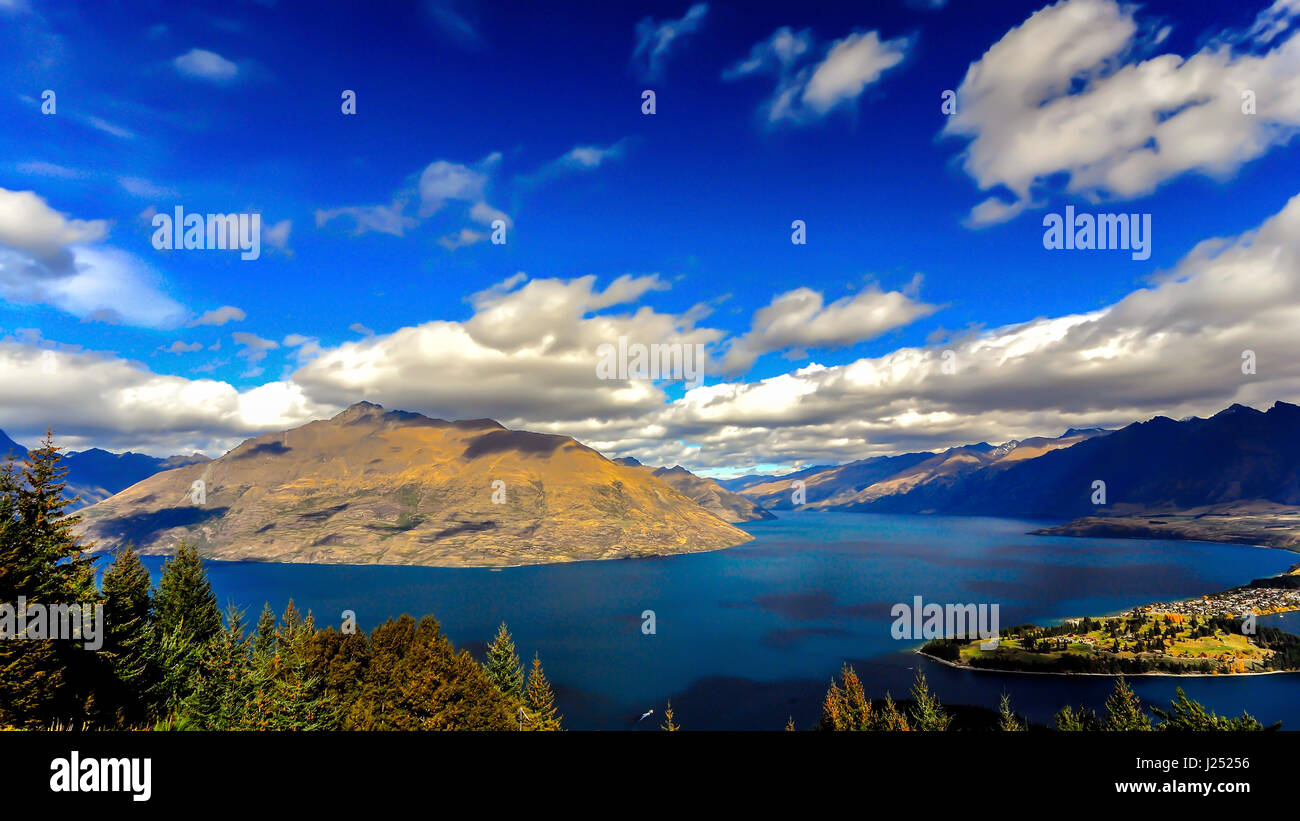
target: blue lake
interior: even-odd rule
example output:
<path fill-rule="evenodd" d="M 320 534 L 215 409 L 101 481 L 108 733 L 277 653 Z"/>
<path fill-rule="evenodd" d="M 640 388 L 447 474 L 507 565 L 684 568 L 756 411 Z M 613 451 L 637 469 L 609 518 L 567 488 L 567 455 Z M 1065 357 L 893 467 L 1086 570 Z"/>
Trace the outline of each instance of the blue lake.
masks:
<path fill-rule="evenodd" d="M 932 686 L 945 702 L 995 707 L 1004 689 L 1019 712 L 1044 723 L 1065 703 L 1100 707 L 1112 685 L 1110 678 L 1031 676 L 954 670 L 910 653 L 919 643 L 892 639 L 890 608 L 920 595 L 926 603 L 998 603 L 1002 626 L 1116 612 L 1140 603 L 1204 594 L 1283 571 L 1297 560 L 1296 554 L 1274 549 L 1192 542 L 1027 536 L 1026 532 L 1044 523 L 992 518 L 784 512 L 778 520 L 745 525 L 756 541 L 724 551 L 653 559 L 599 561 L 498 570 L 209 562 L 206 567 L 220 603 L 243 606 L 251 623 L 265 601 L 280 613 L 291 596 L 323 626 L 340 623 L 342 610 L 353 610 L 363 630 L 402 613 L 435 615 L 452 641 L 481 658 L 483 647 L 504 619 L 525 662 L 539 652 L 569 728 L 625 729 L 649 708 L 656 713 L 640 727 L 657 726 L 665 702 L 671 698 L 680 724 L 689 729 L 780 729 L 790 715 L 801 728 L 815 723 L 828 682 L 844 660 L 853 662 L 870 695 L 906 695 L 917 664 L 923 664 Z M 1300 730 L 1300 674 L 1245 677 L 1136 678 L 1132 683 L 1144 701 L 1166 704 L 1177 685 L 1218 712 L 1236 714 L 1244 708 L 1260 719 Z M 1265 622 L 1286 628 L 1300 625 L 1300 613 Z M 642 633 L 642 613 L 654 610 L 655 634 Z M 162 558 L 146 557 L 156 579 Z"/>

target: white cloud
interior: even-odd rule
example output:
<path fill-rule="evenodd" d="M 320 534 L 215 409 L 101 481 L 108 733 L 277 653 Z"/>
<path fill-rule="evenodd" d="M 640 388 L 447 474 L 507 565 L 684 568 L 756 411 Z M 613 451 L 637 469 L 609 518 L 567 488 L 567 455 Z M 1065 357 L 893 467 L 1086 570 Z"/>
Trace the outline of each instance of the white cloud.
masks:
<path fill-rule="evenodd" d="M 647 16 L 636 24 L 636 45 L 631 59 L 644 79 L 655 79 L 660 76 L 667 58 L 687 39 L 701 28 L 708 10 L 708 3 L 696 3 L 679 19 L 669 19 L 658 22 Z"/>
<path fill-rule="evenodd" d="M 238 65 L 216 53 L 205 49 L 193 48 L 189 52 L 174 59 L 172 64 L 183 75 L 216 83 L 226 83 L 234 79 L 239 73 Z"/>
<path fill-rule="evenodd" d="M 892 329 L 906 325 L 935 311 L 936 307 L 919 301 L 902 291 L 884 292 L 874 286 L 825 306 L 823 294 L 806 287 L 802 287 L 776 296 L 769 305 L 755 312 L 750 332 L 732 341 L 723 363 L 728 372 L 744 372 L 752 366 L 757 357 L 767 352 L 842 347 L 874 338 Z M 920 285 L 917 276 L 907 290 L 913 290 Z"/>
<path fill-rule="evenodd" d="M 715 354 L 726 334 L 698 324 L 703 308 L 672 315 L 640 303 L 666 286 L 660 276 L 622 276 L 600 289 L 594 278 L 530 280 L 521 273 L 471 297 L 473 316 L 465 322 L 432 321 L 298 355 L 300 366 L 291 377 L 242 394 L 224 383 L 159 376 L 112 357 L 57 350 L 61 371 L 52 379 L 39 375 L 42 340 L 28 336 L 0 342 L 0 422 L 15 436 L 52 425 L 61 439 L 168 453 L 197 441 L 215 442 L 299 424 L 360 399 L 448 418 L 493 417 L 513 427 L 569 434 L 605 452 L 695 468 L 822 462 L 1062 432 L 1066 427 L 1115 426 L 1156 415 L 1208 415 L 1236 401 L 1257 406 L 1300 399 L 1300 360 L 1295 355 L 1295 329 L 1300 326 L 1300 194 L 1257 229 L 1234 238 L 1202 242 L 1166 275 L 1109 306 L 1085 313 L 1037 318 L 833 366 L 811 362 L 769 379 L 720 381 L 711 369 L 704 384 L 670 401 L 662 383 L 597 379 L 595 348 L 624 336 L 631 342 L 704 344 Z M 869 290 L 832 302 L 806 289 L 780 295 L 756 315 L 739 347 L 758 350 L 850 344 L 870 329 L 885 329 L 905 310 L 920 310 L 912 286 L 893 295 Z M 251 365 L 276 343 L 250 335 L 239 340 Z M 1257 353 L 1258 374 L 1241 374 L 1243 350 Z M 283 342 L 298 351 L 318 342 L 293 334 Z"/>
<path fill-rule="evenodd" d="M 418 222 L 413 218 L 402 215 L 406 202 L 402 199 L 397 199 L 391 205 L 351 206 L 328 209 L 320 209 L 315 212 L 316 226 L 320 227 L 342 216 L 351 217 L 355 224 L 354 234 L 358 235 L 371 231 L 400 236 L 408 229 L 415 226 Z"/>
<path fill-rule="evenodd" d="M 1300 9 L 1292 0 L 1281 0 L 1264 12 L 1248 33 L 1224 33 L 1187 58 L 1171 53 L 1136 59 L 1162 44 L 1169 30 L 1145 31 L 1134 16 L 1134 8 L 1111 0 L 1067 0 L 1041 10 L 1009 32 L 970 67 L 957 91 L 956 109 L 942 133 L 970 139 L 961 162 L 982 191 L 1001 188 L 1013 195 L 1009 202 L 1001 195 L 982 201 L 969 216 L 970 225 L 985 225 L 1010 219 L 1026 208 L 1051 177 L 1064 174 L 1064 191 L 1098 199 L 1129 199 L 1150 193 L 1163 182 L 1189 171 L 1223 179 L 1247 162 L 1290 140 L 1300 128 L 1300 39 L 1295 30 L 1259 54 L 1257 48 L 1278 38 Z M 1253 92 L 1258 113 L 1243 114 L 1243 92 Z"/>
<path fill-rule="evenodd" d="M 438 159 L 425 167 L 408 187 L 397 192 L 391 205 L 354 206 L 317 210 L 315 216 L 318 228 L 341 216 L 351 217 L 355 224 L 355 235 L 375 231 L 399 236 L 454 204 L 464 207 L 445 219 L 469 219 L 486 224 L 498 218 L 510 223 L 509 217 L 486 202 L 485 195 L 493 174 L 501 160 L 501 154 L 494 152 L 473 166 Z M 406 206 L 413 198 L 420 202 L 416 216 L 405 215 Z"/>
<path fill-rule="evenodd" d="M 67 264 L 66 252 L 69 245 L 97 242 L 107 236 L 108 224 L 106 220 L 90 220 L 72 219 L 50 207 L 44 199 L 32 191 L 11 191 L 0 187 L 0 244 L 29 255 L 44 262 L 57 262 L 51 267 L 61 267 Z"/>
<path fill-rule="evenodd" d="M 869 86 L 879 81 L 884 72 L 902 63 L 911 44 L 907 37 L 883 41 L 877 31 L 855 32 L 830 44 L 816 63 L 799 64 L 812 55 L 814 39 L 810 30 L 795 32 L 790 27 L 781 27 L 767 39 L 752 47 L 749 57 L 723 71 L 723 80 L 734 80 L 760 73 L 776 74 L 778 84 L 773 94 L 759 110 L 767 124 L 782 123 L 807 124 L 819 121 L 835 109 L 852 105 Z"/>
<path fill-rule="evenodd" d="M 262 338 L 253 333 L 245 332 L 234 332 L 230 336 L 239 348 L 236 355 L 246 360 L 251 364 L 264 360 L 268 351 L 278 349 L 281 345 L 273 340 Z"/>
<path fill-rule="evenodd" d="M 251 435 L 279 430 L 329 415 L 337 409 L 320 405 L 306 398 L 299 386 L 277 381 L 242 392 L 223 382 L 154 374 L 141 366 L 112 355 L 71 349 L 47 349 L 25 340 L 0 340 L 0 416 L 8 433 L 30 440 L 51 425 L 60 444 L 76 448 L 95 446 L 165 455 L 200 450 L 216 456 Z"/>
<path fill-rule="evenodd" d="M 628 141 L 624 139 L 605 147 L 590 145 L 579 145 L 557 158 L 545 164 L 533 174 L 522 177 L 521 181 L 528 186 L 538 185 L 568 174 L 594 171 L 607 163 L 622 159 L 626 153 Z"/>
<path fill-rule="evenodd" d="M 74 260 L 72 274 L 52 277 L 25 276 L 20 264 L 14 265 L 12 259 L 0 258 L 0 289 L 7 299 L 19 302 L 39 302 L 53 305 L 81 319 L 152 328 L 171 328 L 180 325 L 187 311 L 183 306 L 162 292 L 155 276 L 140 259 L 117 249 L 94 247 L 76 247 L 71 249 Z"/>
<path fill-rule="evenodd" d="M 290 253 L 288 246 L 289 238 L 293 222 L 289 219 L 285 219 L 263 230 L 262 235 L 265 242 L 270 246 L 282 252 Z"/>
<path fill-rule="evenodd" d="M 487 234 L 467 228 L 462 228 L 460 231 L 453 234 L 441 237 L 438 241 L 439 245 L 452 251 L 475 244 L 487 239 Z"/>
<path fill-rule="evenodd" d="M 0 188 L 0 298 L 23 304 L 49 304 L 82 319 L 160 328 L 176 326 L 183 318 L 186 309 L 162 292 L 157 277 L 141 260 L 120 250 L 83 244 L 101 241 L 108 233 L 108 221 L 74 219 L 51 208 L 42 197 L 31 191 L 15 192 Z"/>
<path fill-rule="evenodd" d="M 472 202 L 482 201 L 488 178 L 486 173 L 461 164 L 438 160 L 428 165 L 420 174 L 418 188 L 421 203 L 420 216 L 426 217 L 442 209 L 449 200 Z"/>
<path fill-rule="evenodd" d="M 244 321 L 247 317 L 246 312 L 239 308 L 234 306 L 225 305 L 213 310 L 207 311 L 197 318 L 187 323 L 187 327 L 192 327 L 208 325 L 221 326 L 232 321 Z"/>
<path fill-rule="evenodd" d="M 852 34 L 833 44 L 824 59 L 814 70 L 801 94 L 801 102 L 815 114 L 823 115 L 841 103 L 856 100 L 867 86 L 876 82 L 884 72 L 902 62 L 908 43 L 905 37 L 883 42 L 876 31 Z"/>
<path fill-rule="evenodd" d="M 157 199 L 173 197 L 177 195 L 176 189 L 163 186 L 145 178 L 130 176 L 123 176 L 118 179 L 119 185 L 127 192 L 134 196 L 149 199 Z"/>
<path fill-rule="evenodd" d="M 791 67 L 812 48 L 814 39 L 810 28 L 795 33 L 789 26 L 778 28 L 769 38 L 754 45 L 747 59 L 740 61 L 724 71 L 723 80 L 732 80 L 766 71 L 780 71 Z"/>

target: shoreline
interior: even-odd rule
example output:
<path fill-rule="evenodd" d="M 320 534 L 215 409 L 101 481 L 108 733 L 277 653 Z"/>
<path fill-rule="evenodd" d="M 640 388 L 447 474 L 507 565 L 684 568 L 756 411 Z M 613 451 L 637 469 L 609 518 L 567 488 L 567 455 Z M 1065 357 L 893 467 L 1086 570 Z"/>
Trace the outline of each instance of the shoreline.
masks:
<path fill-rule="evenodd" d="M 1233 678 L 1279 674 L 1300 674 L 1300 670 L 1273 670 L 1239 673 L 1175 673 L 1151 671 L 1140 673 L 1100 673 L 1018 670 L 983 668 L 948 661 L 928 654 L 918 647 L 911 652 L 928 660 L 956 669 L 987 673 L 1002 673 L 1020 675 L 1059 676 L 1067 677 L 1071 676 L 1120 677 L 1150 677 L 1183 678 L 1205 677 L 1210 678 Z"/>

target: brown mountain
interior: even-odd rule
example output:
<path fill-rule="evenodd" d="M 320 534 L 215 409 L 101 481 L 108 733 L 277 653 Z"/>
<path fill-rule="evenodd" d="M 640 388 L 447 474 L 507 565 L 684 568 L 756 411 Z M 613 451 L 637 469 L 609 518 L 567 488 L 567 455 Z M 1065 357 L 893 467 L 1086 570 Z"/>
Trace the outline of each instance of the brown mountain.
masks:
<path fill-rule="evenodd" d="M 491 420 L 443 421 L 362 402 L 328 420 L 248 440 L 219 459 L 158 473 L 83 511 L 80 531 L 103 549 L 130 541 L 145 553 L 169 553 L 180 538 L 194 543 L 205 557 L 234 560 L 366 564 L 371 563 L 452 566 L 495 566 L 710 551 L 747 542 L 753 537 L 711 513 L 653 474 L 615 463 L 569 437 L 509 430 Z M 202 480 L 205 498 L 199 505 L 191 488 Z"/>
<path fill-rule="evenodd" d="M 714 480 L 699 476 L 680 466 L 654 468 L 644 465 L 630 457 L 613 460 L 619 464 L 646 471 L 665 482 L 710 512 L 731 523 L 774 519 L 773 515 L 751 499 L 726 489 Z"/>

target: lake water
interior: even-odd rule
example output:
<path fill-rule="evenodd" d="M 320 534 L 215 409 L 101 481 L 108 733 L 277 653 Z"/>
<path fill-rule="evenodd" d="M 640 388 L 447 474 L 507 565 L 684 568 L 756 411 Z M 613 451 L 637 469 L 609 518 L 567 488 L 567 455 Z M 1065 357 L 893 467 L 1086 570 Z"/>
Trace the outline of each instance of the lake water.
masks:
<path fill-rule="evenodd" d="M 648 708 L 656 712 L 638 728 L 657 726 L 666 700 L 672 700 L 679 723 L 690 729 L 780 729 L 790 715 L 801 728 L 816 722 L 828 681 L 846 659 L 853 662 L 870 695 L 905 695 L 919 662 L 943 701 L 994 707 L 1005 689 L 1019 712 L 1044 723 L 1065 703 L 1100 707 L 1112 685 L 1110 678 L 1032 676 L 962 671 L 924 660 L 909 651 L 920 644 L 892 639 L 890 607 L 919 595 L 928 603 L 998 603 L 1002 626 L 1116 612 L 1137 604 L 1204 594 L 1286 570 L 1298 557 L 1282 550 L 1209 543 L 1030 536 L 1025 532 L 1044 523 L 992 518 L 783 512 L 777 520 L 744 525 L 757 539 L 729 550 L 664 558 L 573 563 L 499 570 L 210 562 L 206 567 L 220 603 L 244 606 L 251 624 L 266 601 L 279 613 L 291 595 L 299 607 L 312 610 L 319 625 L 338 624 L 343 610 L 354 610 L 362 630 L 402 613 L 435 615 L 452 641 L 481 657 L 484 646 L 504 619 L 526 664 L 539 652 L 568 727 L 575 729 L 626 729 Z M 1133 686 L 1144 701 L 1165 704 L 1177 685 L 1221 714 L 1247 710 L 1262 720 L 1300 730 L 1300 674 L 1246 677 L 1136 678 Z M 642 612 L 654 610 L 656 633 L 642 633 Z M 1300 625 L 1300 613 L 1266 622 L 1284 627 Z M 145 557 L 156 580 L 161 558 Z"/>

